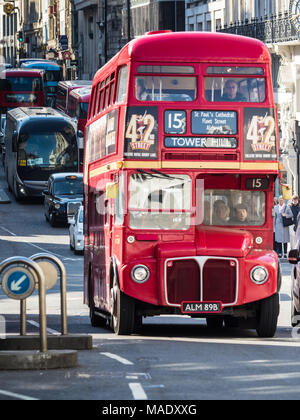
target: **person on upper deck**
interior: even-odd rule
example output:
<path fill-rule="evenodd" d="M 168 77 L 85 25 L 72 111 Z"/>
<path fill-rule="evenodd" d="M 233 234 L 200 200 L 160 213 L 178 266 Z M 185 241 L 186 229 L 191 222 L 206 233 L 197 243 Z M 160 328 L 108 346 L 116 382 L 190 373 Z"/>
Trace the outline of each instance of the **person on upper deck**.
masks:
<path fill-rule="evenodd" d="M 221 100 L 224 101 L 241 102 L 246 101 L 246 98 L 239 92 L 238 91 L 238 86 L 237 82 L 233 79 L 229 79 L 225 81 L 223 96 L 222 94 Z"/>

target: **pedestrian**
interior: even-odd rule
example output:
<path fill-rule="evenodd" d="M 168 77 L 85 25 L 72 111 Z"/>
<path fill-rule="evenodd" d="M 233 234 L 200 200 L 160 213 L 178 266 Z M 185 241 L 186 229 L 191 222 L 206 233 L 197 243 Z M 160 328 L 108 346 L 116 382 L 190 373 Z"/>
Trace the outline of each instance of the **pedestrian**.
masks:
<path fill-rule="evenodd" d="M 279 198 L 279 203 L 275 207 L 274 221 L 275 237 L 276 252 L 277 252 L 279 258 L 287 258 L 287 246 L 290 241 L 289 226 L 285 227 L 283 224 L 282 216 L 289 218 L 293 218 L 293 214 L 291 209 L 289 205 L 285 203 L 285 201 L 281 195 Z M 281 251 L 283 247 L 283 252 Z"/>
<path fill-rule="evenodd" d="M 273 250 L 277 252 L 278 246 L 275 240 L 275 226 L 274 219 L 273 220 Z M 278 203 L 278 198 L 276 197 L 274 197 L 272 211 L 272 217 L 274 218 L 275 216 L 275 207 Z"/>
<path fill-rule="evenodd" d="M 291 209 L 293 214 L 294 225 L 292 226 L 291 233 L 291 247 L 294 248 L 295 246 L 296 237 L 296 233 L 298 221 L 298 216 L 300 209 L 299 203 L 299 199 L 298 195 L 293 195 L 292 200 L 290 206 Z"/>

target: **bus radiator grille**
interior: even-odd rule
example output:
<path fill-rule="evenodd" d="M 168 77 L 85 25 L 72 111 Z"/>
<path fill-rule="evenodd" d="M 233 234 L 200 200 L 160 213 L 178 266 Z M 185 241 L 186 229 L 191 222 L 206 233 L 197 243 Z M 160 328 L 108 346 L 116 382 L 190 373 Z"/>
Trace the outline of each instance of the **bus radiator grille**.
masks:
<path fill-rule="evenodd" d="M 167 280 L 166 284 L 167 290 L 167 299 L 169 304 L 180 304 L 184 301 L 220 301 L 224 304 L 233 304 L 236 298 L 237 278 L 236 262 L 229 259 L 223 259 L 211 258 L 201 264 L 201 260 L 192 259 L 172 260 L 167 262 Z"/>

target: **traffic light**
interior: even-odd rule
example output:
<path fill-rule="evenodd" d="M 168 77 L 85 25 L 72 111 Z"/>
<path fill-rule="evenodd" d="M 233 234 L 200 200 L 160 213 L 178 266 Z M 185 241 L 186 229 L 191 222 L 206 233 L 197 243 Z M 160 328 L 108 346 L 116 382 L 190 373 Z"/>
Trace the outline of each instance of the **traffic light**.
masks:
<path fill-rule="evenodd" d="M 18 40 L 21 44 L 24 40 L 23 31 L 19 31 L 18 34 Z"/>

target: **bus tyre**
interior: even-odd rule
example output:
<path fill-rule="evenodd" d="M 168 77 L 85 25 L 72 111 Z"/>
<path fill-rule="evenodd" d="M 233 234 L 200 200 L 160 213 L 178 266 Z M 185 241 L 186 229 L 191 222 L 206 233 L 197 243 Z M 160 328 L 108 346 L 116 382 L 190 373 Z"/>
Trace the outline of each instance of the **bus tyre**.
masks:
<path fill-rule="evenodd" d="M 275 334 L 277 326 L 277 321 L 279 313 L 279 292 L 267 298 L 262 300 L 259 304 L 259 308 L 257 320 L 257 326 L 256 330 L 259 337 L 273 337 Z"/>
<path fill-rule="evenodd" d="M 91 305 L 90 308 L 90 320 L 92 327 L 105 327 L 107 323 L 107 319 L 97 314 L 93 305 Z"/>
<path fill-rule="evenodd" d="M 111 325 L 116 335 L 129 335 L 133 332 L 135 319 L 135 306 L 134 299 L 120 291 L 119 287 L 115 279 L 114 280 L 113 288 L 111 289 L 112 301 L 112 306 Z"/>
<path fill-rule="evenodd" d="M 20 201 L 21 199 L 21 197 L 18 190 L 17 184 L 15 178 L 14 180 L 14 189 L 13 191 L 16 201 Z"/>

